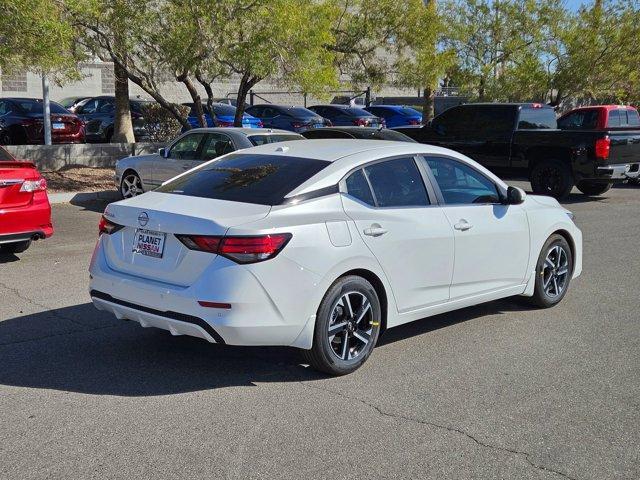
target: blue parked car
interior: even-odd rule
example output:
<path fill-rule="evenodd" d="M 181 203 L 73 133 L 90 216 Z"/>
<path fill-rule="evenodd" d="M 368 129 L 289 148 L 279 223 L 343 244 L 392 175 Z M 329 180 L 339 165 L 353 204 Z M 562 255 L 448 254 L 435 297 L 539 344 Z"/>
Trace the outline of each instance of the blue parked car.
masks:
<path fill-rule="evenodd" d="M 310 110 L 327 119 L 335 126 L 351 126 L 374 127 L 384 126 L 383 120 L 361 108 L 345 105 L 332 104 L 328 105 L 321 105 L 309 107 Z"/>
<path fill-rule="evenodd" d="M 387 128 L 411 125 L 420 125 L 422 121 L 422 114 L 418 111 L 409 107 L 397 105 L 374 105 L 365 109 L 370 113 L 379 117 L 384 118 Z"/>
<path fill-rule="evenodd" d="M 205 118 L 208 127 L 233 127 L 236 110 L 235 106 L 219 103 L 214 103 L 211 108 L 213 116 L 205 103 L 203 109 L 205 113 Z M 263 125 L 260 119 L 256 118 L 245 112 L 243 116 L 242 127 L 247 128 L 262 128 Z M 192 128 L 199 128 L 200 126 L 195 109 L 195 105 L 191 103 L 182 104 L 191 108 L 187 119 Z"/>
<path fill-rule="evenodd" d="M 304 131 L 309 129 L 318 128 L 331 124 L 321 116 L 303 107 L 266 104 L 260 105 L 254 105 L 246 109 L 247 113 L 258 118 L 262 121 L 265 128 L 275 128 L 298 132 Z"/>

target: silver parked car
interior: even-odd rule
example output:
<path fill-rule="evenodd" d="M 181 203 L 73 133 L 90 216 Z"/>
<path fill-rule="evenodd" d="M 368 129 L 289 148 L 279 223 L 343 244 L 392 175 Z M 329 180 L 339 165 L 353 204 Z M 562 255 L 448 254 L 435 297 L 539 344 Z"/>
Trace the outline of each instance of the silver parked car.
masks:
<path fill-rule="evenodd" d="M 207 161 L 228 153 L 238 150 L 268 143 L 305 139 L 301 135 L 284 130 L 240 128 L 200 128 L 190 130 L 173 141 L 165 148 L 161 148 L 157 153 L 123 158 L 116 163 L 115 181 L 118 189 L 123 198 L 130 198 L 155 188 L 170 179 Z"/>

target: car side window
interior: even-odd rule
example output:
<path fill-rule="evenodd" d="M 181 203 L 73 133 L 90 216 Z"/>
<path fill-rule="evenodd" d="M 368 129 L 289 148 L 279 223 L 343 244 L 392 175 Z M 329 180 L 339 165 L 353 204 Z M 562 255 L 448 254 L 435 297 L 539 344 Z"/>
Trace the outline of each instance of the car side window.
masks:
<path fill-rule="evenodd" d="M 427 157 L 426 162 L 434 176 L 446 204 L 448 205 L 471 204 L 501 203 L 501 198 L 495 183 L 481 173 L 462 162 L 442 157 Z"/>
<path fill-rule="evenodd" d="M 0 101 L 0 115 L 4 115 L 9 113 L 12 111 L 10 103 L 6 101 Z"/>
<path fill-rule="evenodd" d="M 199 160 L 199 148 L 205 134 L 203 133 L 194 133 L 185 136 L 178 140 L 171 148 L 169 154 L 169 158 L 185 160 Z"/>
<path fill-rule="evenodd" d="M 628 120 L 628 124 L 631 126 L 640 126 L 640 116 L 638 113 L 638 111 L 629 109 L 627 112 Z"/>
<path fill-rule="evenodd" d="M 86 114 L 90 114 L 95 113 L 95 112 L 98 107 L 98 100 L 96 99 L 90 99 L 82 105 L 77 109 L 78 113 Z"/>
<path fill-rule="evenodd" d="M 369 165 L 364 169 L 373 190 L 377 207 L 393 207 L 426 206 L 430 203 L 426 189 L 421 175 L 413 158 L 399 158 Z"/>
<path fill-rule="evenodd" d="M 609 127 L 620 126 L 621 122 L 620 121 L 620 112 L 617 110 L 610 110 L 609 113 L 608 121 L 608 125 Z"/>
<path fill-rule="evenodd" d="M 278 114 L 278 112 L 274 109 L 270 107 L 265 107 L 263 111 L 263 117 L 268 118 L 272 118 L 277 116 Z"/>
<path fill-rule="evenodd" d="M 351 174 L 346 180 L 347 193 L 351 196 L 371 206 L 375 206 L 375 202 L 370 188 L 362 169 L 360 169 Z"/>
<path fill-rule="evenodd" d="M 227 153 L 229 153 L 235 150 L 234 146 L 230 138 L 223 134 L 215 133 L 207 133 L 200 158 L 205 161 L 211 160 Z"/>

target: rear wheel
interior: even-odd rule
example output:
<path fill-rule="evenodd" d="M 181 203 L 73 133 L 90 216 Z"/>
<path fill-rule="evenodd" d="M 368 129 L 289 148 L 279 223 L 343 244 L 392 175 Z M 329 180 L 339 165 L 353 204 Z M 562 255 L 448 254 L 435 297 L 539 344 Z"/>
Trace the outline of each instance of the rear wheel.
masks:
<path fill-rule="evenodd" d="M 568 196 L 574 185 L 573 175 L 568 165 L 559 160 L 553 159 L 549 160 L 543 160 L 539 162 L 531 169 L 530 180 L 533 192 L 536 194 L 551 196 L 557 199 L 562 199 Z"/>
<path fill-rule="evenodd" d="M 545 243 L 540 253 L 536 267 L 536 277 L 534 294 L 529 301 L 539 307 L 548 308 L 557 304 L 564 298 L 569 286 L 573 269 L 573 260 L 570 247 L 566 239 L 562 235 L 554 234 L 549 237 Z"/>
<path fill-rule="evenodd" d="M 120 186 L 120 193 L 123 199 L 130 198 L 144 193 L 141 180 L 137 173 L 133 171 L 128 171 L 123 174 Z"/>
<path fill-rule="evenodd" d="M 312 350 L 303 350 L 303 357 L 313 368 L 332 375 L 344 375 L 357 370 L 369 357 L 377 341 L 380 332 L 381 316 L 380 302 L 373 286 L 364 278 L 356 276 L 348 276 L 339 279 L 331 286 L 322 301 L 317 313 Z"/>
<path fill-rule="evenodd" d="M 601 183 L 585 181 L 577 182 L 577 187 L 583 194 L 591 196 L 600 195 L 610 190 L 613 184 L 607 183 Z"/>
<path fill-rule="evenodd" d="M 4 244 L 0 245 L 0 253 L 21 253 L 27 250 L 31 244 L 31 240 L 26 240 L 26 241 Z"/>

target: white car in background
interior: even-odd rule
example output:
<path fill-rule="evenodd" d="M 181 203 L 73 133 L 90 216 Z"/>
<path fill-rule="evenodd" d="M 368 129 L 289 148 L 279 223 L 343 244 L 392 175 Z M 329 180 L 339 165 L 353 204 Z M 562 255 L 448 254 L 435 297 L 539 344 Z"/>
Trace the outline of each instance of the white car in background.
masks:
<path fill-rule="evenodd" d="M 230 154 L 178 176 L 152 192 L 108 205 L 100 224 L 101 233 L 90 266 L 90 294 L 96 307 L 148 327 L 160 327 L 176 335 L 189 335 L 232 345 L 284 345 L 302 348 L 307 362 L 319 370 L 337 375 L 352 372 L 366 361 L 381 333 L 388 328 L 441 313 L 505 297 L 522 295 L 543 308 L 559 303 L 582 268 L 582 236 L 569 213 L 554 198 L 529 195 L 505 183 L 472 160 L 451 150 L 416 143 L 334 139 L 296 141 L 265 145 Z"/>

